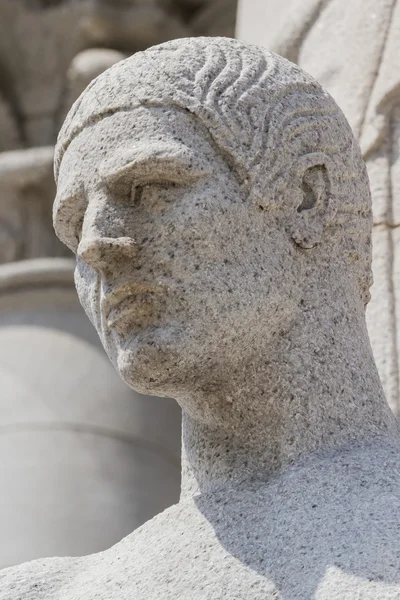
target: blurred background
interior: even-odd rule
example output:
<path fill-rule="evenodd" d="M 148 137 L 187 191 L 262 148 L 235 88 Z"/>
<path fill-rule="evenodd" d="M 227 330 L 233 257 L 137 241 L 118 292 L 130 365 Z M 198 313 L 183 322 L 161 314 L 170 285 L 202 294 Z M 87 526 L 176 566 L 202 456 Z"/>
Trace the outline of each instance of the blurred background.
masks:
<path fill-rule="evenodd" d="M 95 332 L 78 302 L 73 282 L 74 259 L 52 232 L 51 212 L 55 191 L 52 163 L 55 139 L 68 109 L 92 79 L 114 63 L 138 51 L 173 38 L 202 35 L 234 35 L 236 0 L 0 0 L 0 411 L 0 533 L 0 568 L 43 556 L 87 554 L 105 549 L 178 499 L 180 480 L 180 410 L 173 400 L 144 397 L 131 391 L 119 378 L 104 353 Z"/>
<path fill-rule="evenodd" d="M 221 35 L 261 44 L 295 62 L 319 80 L 334 97 L 350 122 L 366 163 L 371 183 L 374 225 L 372 234 L 374 285 L 366 316 L 372 347 L 388 402 L 397 416 L 400 412 L 400 81 L 398 65 L 400 30 L 400 0 L 239 0 L 238 12 L 235 0 L 0 0 L 0 459 L 0 568 L 43 556 L 82 555 L 105 549 L 178 499 L 180 480 L 180 410 L 173 400 L 140 396 L 125 386 L 108 361 L 94 331 L 79 304 L 73 282 L 74 259 L 54 235 L 50 216 L 55 192 L 52 163 L 55 139 L 68 109 L 93 78 L 122 58 L 155 44 L 183 36 Z"/>

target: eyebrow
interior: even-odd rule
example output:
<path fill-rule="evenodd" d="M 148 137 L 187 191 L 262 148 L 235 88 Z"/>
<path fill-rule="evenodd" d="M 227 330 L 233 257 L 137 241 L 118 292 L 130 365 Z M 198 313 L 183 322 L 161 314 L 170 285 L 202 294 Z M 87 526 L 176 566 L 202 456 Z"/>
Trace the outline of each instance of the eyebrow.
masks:
<path fill-rule="evenodd" d="M 138 185 L 155 182 L 169 182 L 179 184 L 191 183 L 203 178 L 211 173 L 211 169 L 206 167 L 202 162 L 196 160 L 185 146 L 170 145 L 166 146 L 154 145 L 148 145 L 144 148 L 139 146 L 117 155 L 115 159 L 107 159 L 99 169 L 103 180 L 112 188 L 121 190 L 125 185 L 130 186 L 134 183 Z"/>

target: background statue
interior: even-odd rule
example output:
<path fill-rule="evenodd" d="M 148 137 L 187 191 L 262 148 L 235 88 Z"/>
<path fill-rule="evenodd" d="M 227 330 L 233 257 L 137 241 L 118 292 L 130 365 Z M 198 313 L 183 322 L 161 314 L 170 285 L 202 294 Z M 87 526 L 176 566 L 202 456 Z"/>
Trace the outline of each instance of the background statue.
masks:
<path fill-rule="evenodd" d="M 373 263 L 374 283 L 371 302 L 367 312 L 367 323 L 375 358 L 388 402 L 397 415 L 400 411 L 400 232 L 400 150 L 400 79 L 398 67 L 400 28 L 400 3 L 396 0 L 290 0 L 284 3 L 273 0 L 240 0 L 237 35 L 248 42 L 261 44 L 296 63 L 319 81 L 333 96 L 345 114 L 361 147 L 367 166 L 371 186 L 374 222 L 373 235 Z"/>
<path fill-rule="evenodd" d="M 81 559 L 50 559 L 2 572 L 0 599 L 95 597 L 271 599 L 398 598 L 400 593 L 399 546 L 399 441 L 397 423 L 385 399 L 369 345 L 364 312 L 371 281 L 371 205 L 366 170 L 348 123 L 334 101 L 312 78 L 287 61 L 262 49 L 224 38 L 174 41 L 151 49 L 115 65 L 88 87 L 67 117 L 56 151 L 57 196 L 53 216 L 58 235 L 77 255 L 75 278 L 78 294 L 113 363 L 126 383 L 142 392 L 176 397 L 183 410 L 183 482 L 181 500 L 106 552 Z"/>

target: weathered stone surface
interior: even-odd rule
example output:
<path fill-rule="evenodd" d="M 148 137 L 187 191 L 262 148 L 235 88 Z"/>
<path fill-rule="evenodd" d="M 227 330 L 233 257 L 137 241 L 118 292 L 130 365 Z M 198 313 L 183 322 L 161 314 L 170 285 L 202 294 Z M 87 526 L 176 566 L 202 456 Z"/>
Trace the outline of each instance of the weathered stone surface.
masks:
<path fill-rule="evenodd" d="M 144 397 L 126 387 L 113 369 L 101 347 L 96 334 L 79 304 L 73 283 L 74 260 L 66 259 L 38 259 L 0 266 L 0 379 L 1 383 L 0 470 L 3 491 L 0 502 L 0 568 L 42 556 L 85 554 L 103 550 L 178 499 L 180 474 L 180 414 L 172 400 Z"/>
<path fill-rule="evenodd" d="M 399 295 L 395 293 L 397 275 L 394 265 L 400 259 L 393 253 L 399 250 L 393 237 L 395 228 L 400 227 L 400 174 L 399 151 L 400 129 L 400 79 L 398 67 L 398 58 L 400 54 L 400 3 L 396 0 L 312 0 L 280 2 L 276 0 L 239 0 L 237 34 L 240 39 L 260 44 L 286 57 L 314 76 L 333 96 L 346 115 L 360 144 L 367 165 L 371 186 L 374 221 L 378 229 L 376 240 L 381 239 L 382 224 L 386 226 L 387 243 L 375 251 L 376 263 L 373 267 L 375 283 L 367 316 L 368 328 L 380 375 L 389 404 L 397 415 L 400 410 L 400 347 L 396 341 L 400 323 L 397 316 L 400 312 Z"/>
<path fill-rule="evenodd" d="M 77 292 L 111 359 L 124 380 L 137 391 L 174 396 L 183 408 L 183 483 L 180 503 L 165 511 L 106 552 L 80 559 L 48 559 L 1 572 L 0 599 L 142 598 L 344 600 L 384 600 L 400 598 L 399 532 L 400 475 L 397 468 L 400 456 L 398 425 L 386 402 L 370 348 L 364 315 L 371 281 L 371 206 L 366 169 L 348 123 L 334 101 L 312 78 L 284 59 L 253 46 L 222 38 L 178 40 L 149 50 L 112 67 L 87 89 L 65 121 L 56 152 L 57 197 L 53 215 L 58 236 L 77 254 Z"/>

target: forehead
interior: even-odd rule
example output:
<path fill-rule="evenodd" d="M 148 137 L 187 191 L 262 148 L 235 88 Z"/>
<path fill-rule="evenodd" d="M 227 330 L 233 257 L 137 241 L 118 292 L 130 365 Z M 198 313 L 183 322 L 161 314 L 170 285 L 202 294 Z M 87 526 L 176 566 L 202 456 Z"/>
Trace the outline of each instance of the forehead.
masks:
<path fill-rule="evenodd" d="M 120 112 L 105 118 L 82 131 L 71 143 L 62 159 L 57 188 L 57 199 L 61 199 L 74 196 L 80 193 L 82 189 L 95 185 L 107 171 L 121 167 L 124 161 L 128 161 L 130 156 L 145 154 L 147 158 L 162 156 L 180 157 L 194 161 L 197 169 L 205 168 L 209 170 L 210 163 L 214 164 L 216 154 L 209 136 L 197 120 L 188 112 L 174 109 L 159 107 L 142 107 L 126 112 Z"/>

